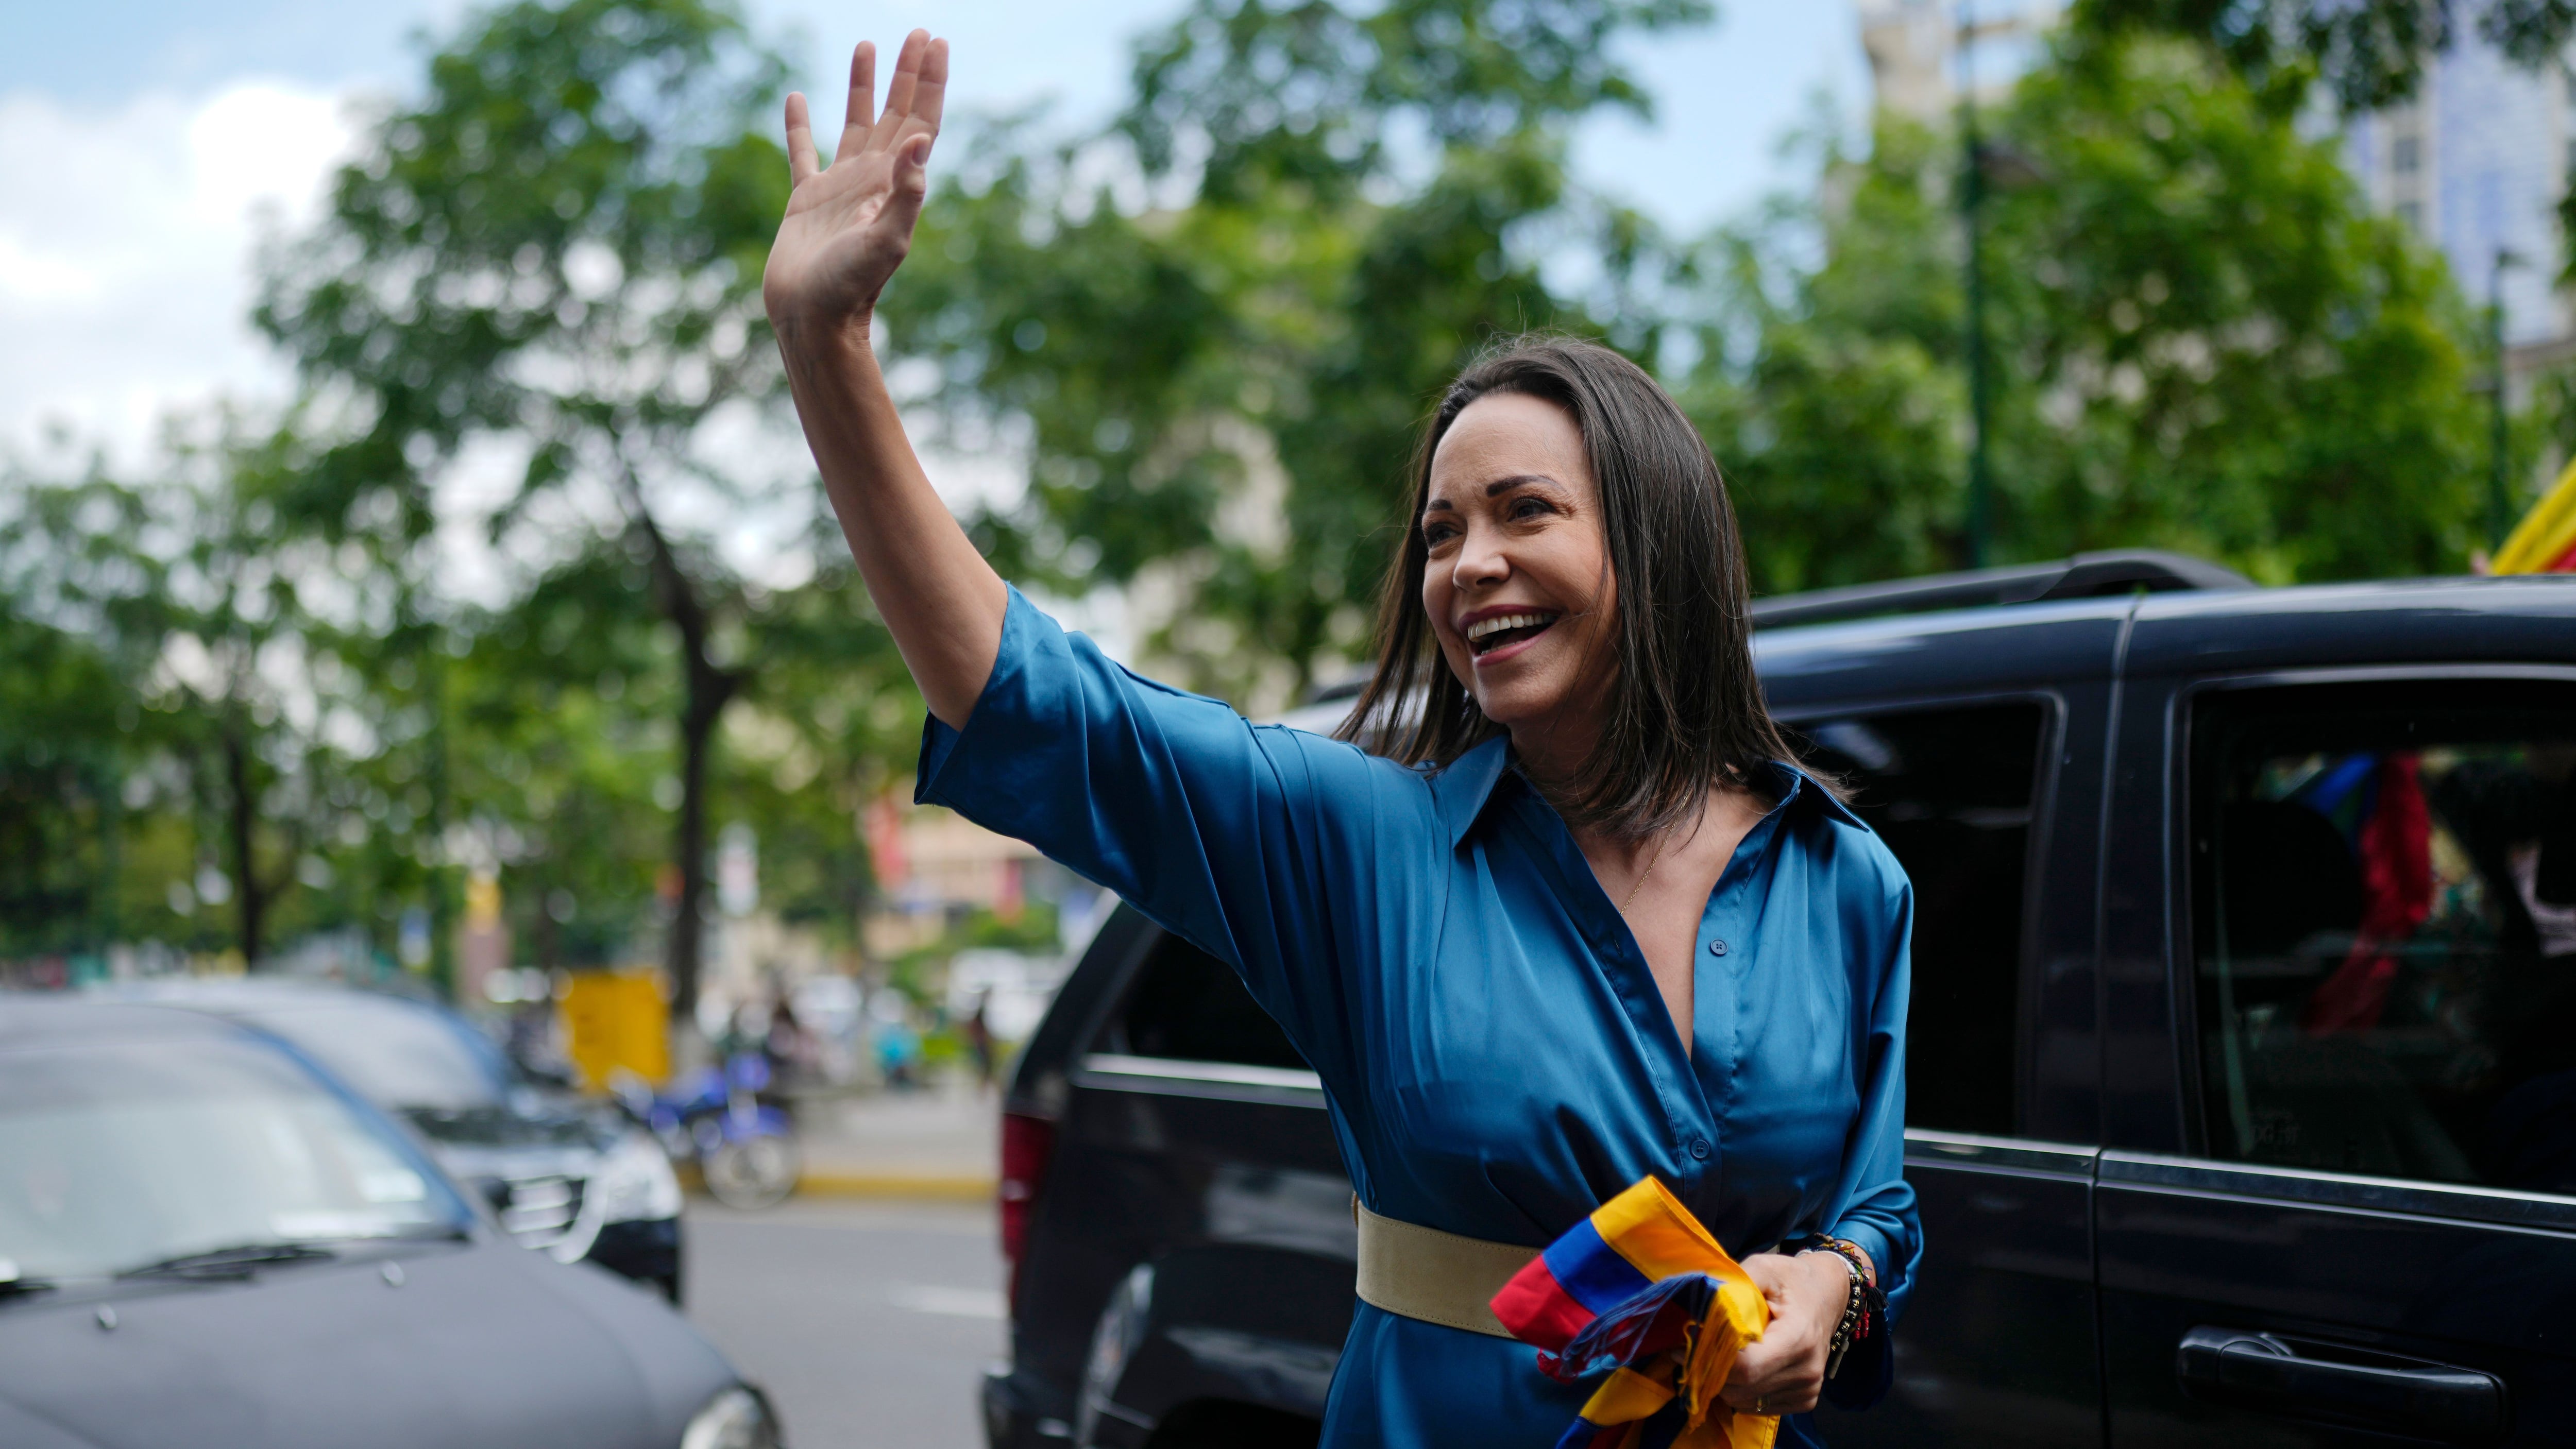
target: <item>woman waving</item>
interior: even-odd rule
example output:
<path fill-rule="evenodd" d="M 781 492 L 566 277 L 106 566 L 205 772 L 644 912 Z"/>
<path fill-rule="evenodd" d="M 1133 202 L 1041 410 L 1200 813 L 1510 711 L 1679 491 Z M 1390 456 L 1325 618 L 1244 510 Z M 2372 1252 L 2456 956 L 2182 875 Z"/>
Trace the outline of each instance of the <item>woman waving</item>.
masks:
<path fill-rule="evenodd" d="M 1492 353 L 1456 380 L 1430 420 L 1411 472 L 1408 527 L 1382 608 L 1377 673 L 1345 732 L 1390 752 L 1243 720 L 1228 707 L 1135 677 L 1032 607 L 979 557 L 919 468 L 869 345 L 872 307 L 911 244 L 948 73 L 946 43 L 913 34 L 875 111 L 872 46 L 859 46 L 836 163 L 820 170 L 802 97 L 787 103 L 795 190 L 769 263 L 765 290 L 804 428 L 869 590 L 929 703 L 920 795 L 1033 844 L 1234 967 L 1319 1073 L 1362 1213 L 1361 1303 L 1330 1396 L 1327 1445 L 1553 1445 L 1599 1384 L 1552 1378 L 1487 1308 L 1498 1280 L 1641 1180 L 1652 1179 L 1759 1283 L 1769 1322 L 1726 1368 L 1723 1402 L 1749 1415 L 1802 1415 L 1851 1347 L 1865 1296 L 1901 1308 L 1919 1252 L 1919 1226 L 1901 1170 L 1909 884 L 1879 840 L 1796 765 L 1765 707 L 1750 662 L 1742 549 L 1714 460 L 1671 400 L 1634 364 L 1589 343 L 1541 338 Z M 1793 1416 L 1781 1442 L 1812 1434 Z"/>

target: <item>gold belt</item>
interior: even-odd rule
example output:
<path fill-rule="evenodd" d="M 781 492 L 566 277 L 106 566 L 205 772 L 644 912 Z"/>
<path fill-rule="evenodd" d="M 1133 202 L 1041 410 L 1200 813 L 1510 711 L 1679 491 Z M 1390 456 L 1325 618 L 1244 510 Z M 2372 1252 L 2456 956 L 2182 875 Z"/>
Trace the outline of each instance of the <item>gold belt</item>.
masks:
<path fill-rule="evenodd" d="M 1353 1197 L 1353 1208 L 1358 1230 L 1357 1298 L 1387 1312 L 1449 1327 L 1505 1338 L 1513 1337 L 1492 1312 L 1490 1301 L 1520 1269 L 1539 1256 L 1539 1249 L 1472 1238 L 1382 1216 L 1367 1209 Z"/>

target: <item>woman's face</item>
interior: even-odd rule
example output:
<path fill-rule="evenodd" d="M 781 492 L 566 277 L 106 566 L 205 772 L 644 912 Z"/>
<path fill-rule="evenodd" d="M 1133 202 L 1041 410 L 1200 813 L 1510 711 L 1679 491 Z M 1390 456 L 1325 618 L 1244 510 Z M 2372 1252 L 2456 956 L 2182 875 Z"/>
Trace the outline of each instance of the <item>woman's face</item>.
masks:
<path fill-rule="evenodd" d="M 1522 394 L 1494 392 L 1472 403 L 1458 415 L 1435 449 L 1421 527 L 1428 552 L 1422 600 L 1447 663 L 1488 718 L 1512 731 L 1525 756 L 1534 753 L 1526 729 L 1588 719 L 1607 683 L 1608 635 L 1614 602 L 1598 489 L 1574 418 L 1552 402 Z M 1588 741 L 1567 738 L 1566 748 L 1588 749 Z"/>

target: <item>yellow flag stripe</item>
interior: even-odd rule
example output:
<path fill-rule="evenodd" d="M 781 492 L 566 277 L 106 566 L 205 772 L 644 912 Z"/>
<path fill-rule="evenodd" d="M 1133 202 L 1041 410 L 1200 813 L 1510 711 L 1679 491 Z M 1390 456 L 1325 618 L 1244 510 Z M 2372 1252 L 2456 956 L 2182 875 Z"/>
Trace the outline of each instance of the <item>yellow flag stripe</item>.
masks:
<path fill-rule="evenodd" d="M 1647 1418 L 1658 1411 L 1674 1397 L 1674 1389 L 1630 1368 L 1621 1367 L 1614 1370 L 1590 1398 L 1582 1411 L 1582 1417 L 1591 1423 L 1605 1425 L 1633 1422 Z"/>
<path fill-rule="evenodd" d="M 2498 552 L 2491 567 L 2496 574 L 2539 572 L 2576 545 L 2576 462 L 2572 462 L 2551 490 L 2529 511 Z"/>
<path fill-rule="evenodd" d="M 1741 1278 L 1743 1271 L 1659 1180 L 1649 1177 L 1630 1187 L 1592 1214 L 1592 1224 L 1602 1240 L 1652 1282 L 1690 1272 Z"/>

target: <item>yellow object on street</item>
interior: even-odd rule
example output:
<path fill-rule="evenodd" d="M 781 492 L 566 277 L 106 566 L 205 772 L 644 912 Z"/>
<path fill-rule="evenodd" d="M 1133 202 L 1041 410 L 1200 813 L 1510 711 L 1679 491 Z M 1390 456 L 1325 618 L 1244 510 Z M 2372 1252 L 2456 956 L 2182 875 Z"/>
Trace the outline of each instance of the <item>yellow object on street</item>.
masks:
<path fill-rule="evenodd" d="M 2497 575 L 2563 572 L 2576 572 L 2576 462 L 2572 462 L 2550 491 L 2537 502 L 2498 551 L 2491 571 Z"/>
<path fill-rule="evenodd" d="M 591 1090 L 604 1090 L 617 1070 L 629 1070 L 649 1083 L 659 1084 L 669 1076 L 668 1007 L 659 972 L 650 970 L 575 971 L 562 991 L 559 1006 L 567 1053 Z"/>

